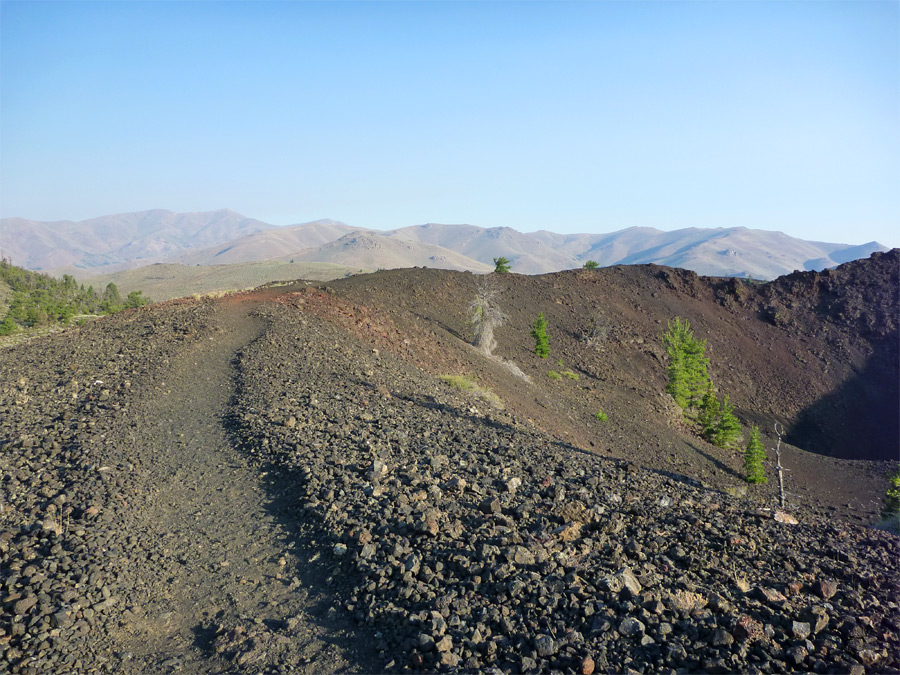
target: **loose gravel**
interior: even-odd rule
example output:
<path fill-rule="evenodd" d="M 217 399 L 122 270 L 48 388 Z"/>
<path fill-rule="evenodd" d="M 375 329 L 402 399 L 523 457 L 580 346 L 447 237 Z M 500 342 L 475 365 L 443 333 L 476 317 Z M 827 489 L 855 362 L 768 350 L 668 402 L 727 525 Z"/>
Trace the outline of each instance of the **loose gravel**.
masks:
<path fill-rule="evenodd" d="M 2 352 L 0 364 L 0 495 L 0 671 L 15 673 L 274 673 L 435 671 L 444 672 L 800 672 L 837 673 L 896 672 L 900 666 L 897 536 L 808 513 L 800 521 L 679 476 L 580 450 L 449 384 L 298 305 L 270 303 L 273 292 L 206 302 L 172 302 L 116 316 Z"/>
<path fill-rule="evenodd" d="M 243 355 L 238 411 L 246 451 L 301 477 L 296 489 L 316 533 L 317 555 L 330 558 L 332 586 L 359 626 L 374 629 L 381 658 L 378 670 L 475 670 L 588 672 L 839 672 L 890 671 L 898 668 L 897 539 L 889 534 L 811 518 L 800 524 L 718 492 L 581 451 L 517 426 L 503 414 L 459 394 L 395 357 L 348 337 L 331 324 L 287 307 L 266 308 L 271 330 Z"/>

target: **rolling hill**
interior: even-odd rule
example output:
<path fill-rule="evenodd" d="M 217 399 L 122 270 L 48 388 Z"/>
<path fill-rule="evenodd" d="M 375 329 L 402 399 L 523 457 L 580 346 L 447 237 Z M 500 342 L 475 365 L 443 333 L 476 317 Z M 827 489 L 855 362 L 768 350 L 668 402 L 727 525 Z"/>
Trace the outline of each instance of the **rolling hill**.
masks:
<path fill-rule="evenodd" d="M 272 226 L 226 209 L 201 213 L 176 213 L 164 210 L 157 210 L 111 215 L 77 222 L 69 221 L 41 222 L 8 217 L 0 221 L 0 246 L 14 264 L 34 270 L 45 270 L 66 267 L 96 267 L 119 264 L 150 263 L 174 256 L 186 249 L 209 246 Z"/>
<path fill-rule="evenodd" d="M 295 257 L 300 253 L 317 249 L 351 233 L 369 231 L 352 228 L 336 221 L 322 220 L 305 224 L 278 228 L 270 228 L 198 250 L 183 254 L 172 261 L 186 265 L 216 265 L 274 260 L 288 260 Z M 313 262 L 331 262 L 324 259 L 318 259 Z"/>
<path fill-rule="evenodd" d="M 512 261 L 514 271 L 526 274 L 538 274 L 580 267 L 589 259 L 602 265 L 651 263 L 689 269 L 706 276 L 734 276 L 770 279 L 795 270 L 819 270 L 887 249 L 875 242 L 857 246 L 804 241 L 779 232 L 742 228 L 689 228 L 666 232 L 650 228 L 631 228 L 607 234 L 559 234 L 547 231 L 522 233 L 510 228 L 479 228 L 467 225 L 428 224 L 391 231 L 391 235 L 407 240 L 426 242 L 459 251 L 476 260 L 486 263 L 503 254 Z"/>
<path fill-rule="evenodd" d="M 509 227 L 484 228 L 471 225 L 426 224 L 383 231 L 352 227 L 330 219 L 279 228 L 227 210 L 182 214 L 159 210 L 115 215 L 78 222 L 67 221 L 47 223 L 11 218 L 0 221 L 0 249 L 15 264 L 32 269 L 70 272 L 74 267 L 111 271 L 158 262 L 203 265 L 290 260 L 333 263 L 355 268 L 402 268 L 419 266 L 484 271 L 495 257 L 506 256 L 512 263 L 513 272 L 538 274 L 580 267 L 590 259 L 602 265 L 650 263 L 680 267 L 708 276 L 732 276 L 769 279 L 798 270 L 820 270 L 888 249 L 876 242 L 854 245 L 800 240 L 779 232 L 742 228 L 687 228 L 667 232 L 651 228 L 630 228 L 606 234 L 560 234 L 544 230 L 526 234 Z"/>
<path fill-rule="evenodd" d="M 357 261 L 366 260 L 372 268 L 391 269 L 425 266 L 434 268 L 486 272 L 493 270 L 493 264 L 485 264 L 453 250 L 433 244 L 412 242 L 371 232 L 354 232 L 315 249 L 300 253 L 293 257 L 297 260 L 309 262 L 320 261 L 346 265 L 352 265 Z"/>

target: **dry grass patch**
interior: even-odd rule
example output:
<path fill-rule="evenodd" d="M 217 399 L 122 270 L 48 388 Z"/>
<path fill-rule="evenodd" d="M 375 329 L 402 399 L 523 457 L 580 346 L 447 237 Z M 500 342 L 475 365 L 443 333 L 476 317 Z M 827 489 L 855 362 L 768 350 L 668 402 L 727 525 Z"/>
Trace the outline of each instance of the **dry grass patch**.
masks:
<path fill-rule="evenodd" d="M 445 382 L 453 388 L 471 394 L 477 398 L 497 409 L 503 409 L 503 403 L 499 396 L 492 391 L 477 384 L 474 376 L 468 375 L 441 375 L 439 378 Z"/>

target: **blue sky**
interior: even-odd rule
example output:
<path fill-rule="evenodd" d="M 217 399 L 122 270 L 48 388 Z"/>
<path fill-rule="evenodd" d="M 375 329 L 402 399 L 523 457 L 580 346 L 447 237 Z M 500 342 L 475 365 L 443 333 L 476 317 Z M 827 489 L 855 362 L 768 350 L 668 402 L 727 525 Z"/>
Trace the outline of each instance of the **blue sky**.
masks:
<path fill-rule="evenodd" d="M 602 233 L 629 227 L 749 227 L 780 230 L 805 239 L 900 246 L 900 3 L 855 0 L 820 2 L 59 2 L 0 2 L 0 216 L 73 220 L 156 207 L 185 212 L 230 208 L 275 225 L 329 217 L 362 227 L 388 228 L 432 222 Z"/>

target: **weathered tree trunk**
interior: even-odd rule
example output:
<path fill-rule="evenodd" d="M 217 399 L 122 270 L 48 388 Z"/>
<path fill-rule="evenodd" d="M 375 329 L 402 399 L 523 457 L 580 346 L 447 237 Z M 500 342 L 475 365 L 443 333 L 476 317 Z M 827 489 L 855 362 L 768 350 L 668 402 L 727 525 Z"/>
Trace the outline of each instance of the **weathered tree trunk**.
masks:
<path fill-rule="evenodd" d="M 496 346 L 494 332 L 507 318 L 499 306 L 499 296 L 500 292 L 493 275 L 485 275 L 476 282 L 476 295 L 470 306 L 470 323 L 474 336 L 473 345 L 486 356 L 490 357 Z"/>
<path fill-rule="evenodd" d="M 776 470 L 778 478 L 779 488 L 779 501 L 781 509 L 785 508 L 785 503 L 784 480 L 783 475 L 784 469 L 781 463 L 781 452 L 780 447 L 783 430 L 783 426 L 779 431 L 779 423 L 775 422 L 775 431 L 778 437 L 777 445 L 775 449 L 776 459 Z"/>

